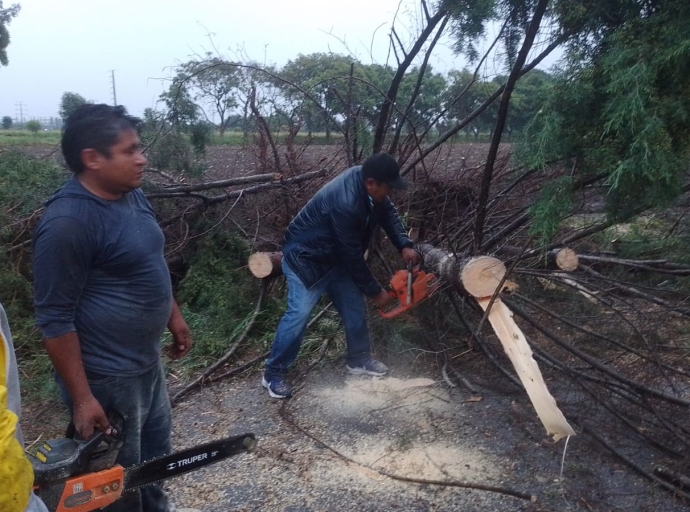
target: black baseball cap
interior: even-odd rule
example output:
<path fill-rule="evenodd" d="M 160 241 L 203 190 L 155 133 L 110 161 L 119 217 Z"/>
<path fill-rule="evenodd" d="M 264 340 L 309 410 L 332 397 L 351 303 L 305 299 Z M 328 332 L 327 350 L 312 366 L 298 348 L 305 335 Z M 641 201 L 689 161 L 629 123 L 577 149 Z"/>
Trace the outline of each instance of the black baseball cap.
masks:
<path fill-rule="evenodd" d="M 386 153 L 378 153 L 369 157 L 362 165 L 362 175 L 364 179 L 372 178 L 378 182 L 387 184 L 394 189 L 406 189 L 410 184 L 400 176 L 400 169 L 398 164 L 392 156 Z"/>

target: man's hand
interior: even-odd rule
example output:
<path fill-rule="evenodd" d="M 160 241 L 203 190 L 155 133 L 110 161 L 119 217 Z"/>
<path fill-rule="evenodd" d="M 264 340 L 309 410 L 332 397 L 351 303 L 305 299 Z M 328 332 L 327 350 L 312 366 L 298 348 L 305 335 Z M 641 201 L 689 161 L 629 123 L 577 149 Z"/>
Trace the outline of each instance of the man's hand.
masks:
<path fill-rule="evenodd" d="M 191 332 L 182 315 L 176 302 L 173 300 L 173 307 L 170 319 L 167 326 L 172 335 L 173 339 L 171 344 L 168 350 L 168 354 L 170 358 L 175 360 L 183 357 L 188 353 L 192 346 Z"/>
<path fill-rule="evenodd" d="M 376 306 L 380 309 L 385 309 L 386 307 L 395 303 L 396 299 L 391 296 L 386 290 L 382 289 L 379 294 L 372 298 L 372 300 Z"/>
<path fill-rule="evenodd" d="M 91 394 L 91 396 L 73 404 L 73 416 L 72 420 L 77 434 L 85 440 L 92 436 L 95 430 L 97 429 L 109 435 L 112 431 L 111 427 L 104 411 L 100 403 Z"/>
<path fill-rule="evenodd" d="M 93 396 L 87 380 L 82 362 L 81 350 L 78 336 L 75 330 L 54 338 L 47 338 L 44 343 L 49 356 L 58 374 L 62 379 L 72 402 L 73 414 L 72 420 L 76 431 L 84 440 L 90 437 L 96 428 L 107 434 L 111 434 L 111 429 L 103 408 L 98 400 Z"/>
<path fill-rule="evenodd" d="M 418 252 L 411 248 L 407 247 L 401 251 L 402 258 L 405 263 L 412 262 L 412 264 L 416 266 L 420 263 L 420 256 Z"/>

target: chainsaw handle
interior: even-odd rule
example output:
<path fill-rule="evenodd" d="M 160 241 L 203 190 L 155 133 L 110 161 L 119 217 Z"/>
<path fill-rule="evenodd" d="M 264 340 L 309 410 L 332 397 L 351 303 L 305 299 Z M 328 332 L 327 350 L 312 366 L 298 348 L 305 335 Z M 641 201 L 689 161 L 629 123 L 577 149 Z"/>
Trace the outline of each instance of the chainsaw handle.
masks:
<path fill-rule="evenodd" d="M 379 311 L 380 316 L 385 319 L 391 319 L 402 314 L 411 308 L 403 304 L 399 304 L 391 309 L 386 311 L 382 310 Z"/>

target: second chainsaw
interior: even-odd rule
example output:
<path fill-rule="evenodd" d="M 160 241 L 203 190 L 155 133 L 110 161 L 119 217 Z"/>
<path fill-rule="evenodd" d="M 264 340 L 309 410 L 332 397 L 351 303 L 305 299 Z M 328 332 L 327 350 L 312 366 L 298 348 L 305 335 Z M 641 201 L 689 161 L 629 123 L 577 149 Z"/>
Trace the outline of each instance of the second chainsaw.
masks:
<path fill-rule="evenodd" d="M 123 493 L 189 472 L 239 454 L 253 451 L 258 443 L 251 433 L 210 442 L 125 468 L 114 462 L 126 436 L 126 419 L 114 411 L 109 411 L 108 417 L 113 431 L 108 435 L 98 431 L 87 440 L 80 440 L 68 433 L 66 438 L 45 441 L 30 457 L 34 470 L 35 478 L 34 482 L 36 494 L 43 500 L 50 512 L 86 512 L 99 509 L 118 500 Z"/>

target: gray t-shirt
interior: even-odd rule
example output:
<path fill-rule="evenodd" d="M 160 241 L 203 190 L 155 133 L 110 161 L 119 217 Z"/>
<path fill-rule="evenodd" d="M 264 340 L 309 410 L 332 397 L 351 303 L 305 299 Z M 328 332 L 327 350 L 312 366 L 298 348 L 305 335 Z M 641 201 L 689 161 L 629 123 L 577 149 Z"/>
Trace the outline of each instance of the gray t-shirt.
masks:
<path fill-rule="evenodd" d="M 160 340 L 172 311 L 172 293 L 170 275 L 164 259 L 164 237 L 149 203 L 139 189 L 127 193 L 120 199 L 112 201 L 100 198 L 89 192 L 74 177 L 46 202 L 46 210 L 35 232 L 33 252 L 36 320 L 45 338 L 54 338 L 75 330 L 79 337 L 84 367 L 87 371 L 101 375 L 130 376 L 141 375 L 156 365 L 160 356 Z"/>

